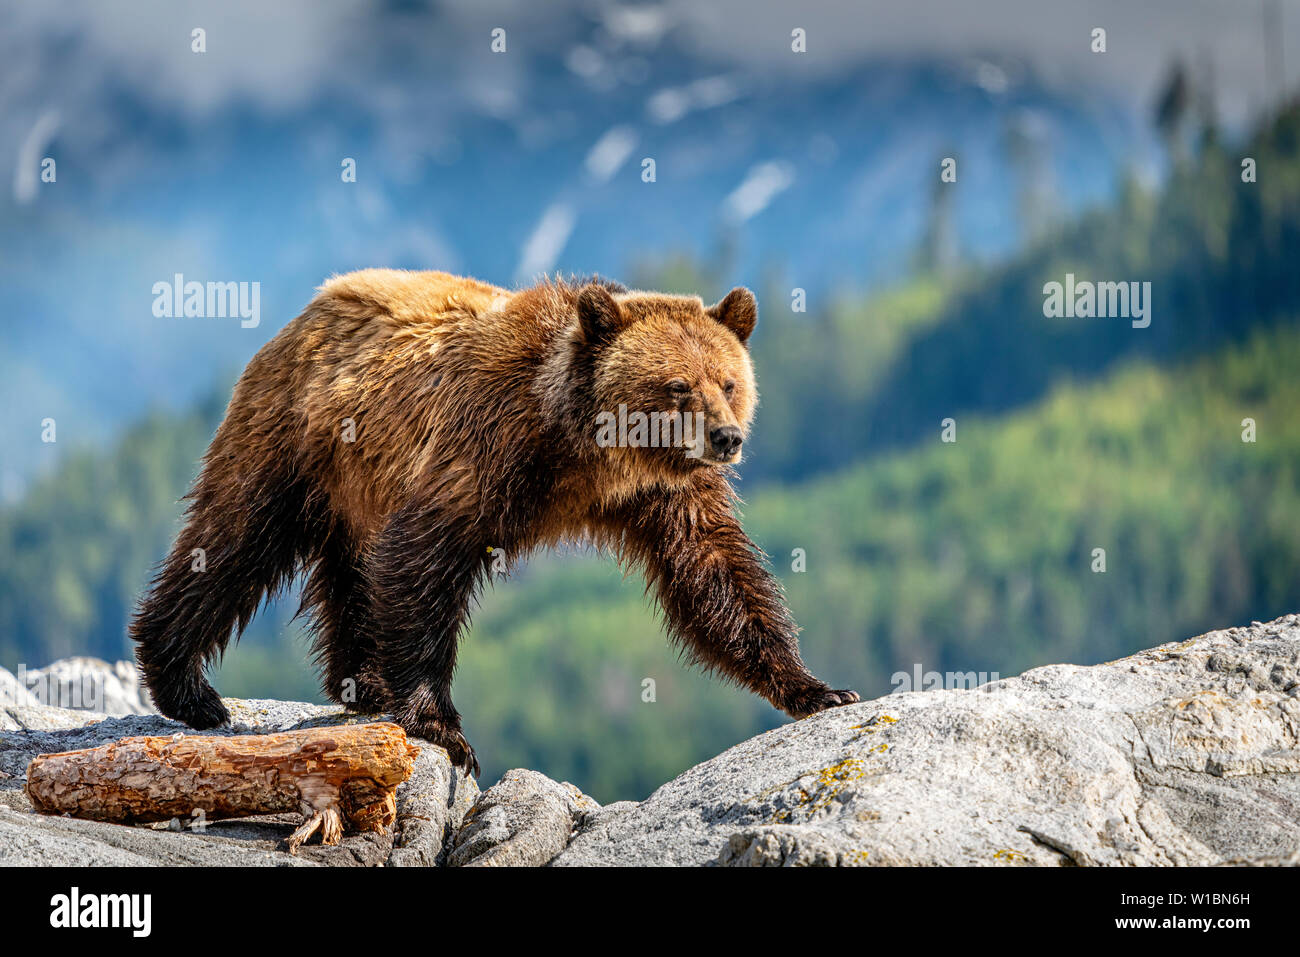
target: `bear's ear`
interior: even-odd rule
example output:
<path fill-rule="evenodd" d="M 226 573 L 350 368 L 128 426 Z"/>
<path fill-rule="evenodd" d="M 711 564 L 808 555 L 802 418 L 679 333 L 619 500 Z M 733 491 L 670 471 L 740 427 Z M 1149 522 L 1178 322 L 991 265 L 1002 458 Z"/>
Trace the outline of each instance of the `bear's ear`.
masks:
<path fill-rule="evenodd" d="M 577 301 L 577 312 L 581 328 L 588 343 L 595 344 L 602 344 L 612 339 L 623 323 L 623 314 L 618 304 L 604 285 L 589 284 L 580 291 Z"/>
<path fill-rule="evenodd" d="M 707 314 L 734 333 L 741 343 L 745 345 L 756 324 L 757 318 L 757 307 L 754 295 L 746 287 L 736 287 L 719 302 L 706 310 Z"/>

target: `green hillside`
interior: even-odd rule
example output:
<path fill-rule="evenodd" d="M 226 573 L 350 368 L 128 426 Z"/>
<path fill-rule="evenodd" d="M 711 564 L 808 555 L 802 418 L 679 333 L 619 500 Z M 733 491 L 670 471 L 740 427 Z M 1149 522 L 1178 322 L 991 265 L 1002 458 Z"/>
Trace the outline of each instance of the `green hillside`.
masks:
<path fill-rule="evenodd" d="M 1063 378 L 1095 379 L 1132 357 L 1175 363 L 1246 339 L 1255 328 L 1293 321 L 1300 304 L 1300 106 L 1293 104 L 1240 144 L 1229 145 L 1207 130 L 1197 156 L 1178 166 L 1160 190 L 1149 190 L 1130 178 L 1112 202 L 1052 232 L 1005 263 L 989 268 L 968 267 L 942 281 L 926 276 L 870 301 L 851 292 L 799 315 L 790 313 L 790 281 L 766 283 L 755 350 L 765 404 L 746 481 L 797 480 L 841 466 L 845 446 L 859 455 L 876 455 L 927 439 L 939 418 L 973 412 L 1004 412 L 1038 401 Z M 1089 281 L 1150 281 L 1153 299 L 1151 326 L 1140 330 L 1116 320 L 1043 321 L 1043 283 L 1062 280 L 1067 272 Z M 1255 181 L 1243 181 L 1242 161 L 1248 157 L 1255 162 Z M 669 276 L 691 290 L 691 279 L 679 265 Z M 716 288 L 721 282 L 706 275 L 694 289 Z"/>

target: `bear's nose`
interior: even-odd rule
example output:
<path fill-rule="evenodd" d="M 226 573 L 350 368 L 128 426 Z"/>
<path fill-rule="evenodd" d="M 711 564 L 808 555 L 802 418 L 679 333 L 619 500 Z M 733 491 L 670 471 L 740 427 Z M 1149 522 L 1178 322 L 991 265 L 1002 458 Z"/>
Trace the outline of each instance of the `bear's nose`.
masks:
<path fill-rule="evenodd" d="M 728 457 L 741 447 L 743 437 L 740 428 L 729 425 L 716 428 L 710 431 L 709 436 L 711 446 L 714 453 L 719 457 Z"/>

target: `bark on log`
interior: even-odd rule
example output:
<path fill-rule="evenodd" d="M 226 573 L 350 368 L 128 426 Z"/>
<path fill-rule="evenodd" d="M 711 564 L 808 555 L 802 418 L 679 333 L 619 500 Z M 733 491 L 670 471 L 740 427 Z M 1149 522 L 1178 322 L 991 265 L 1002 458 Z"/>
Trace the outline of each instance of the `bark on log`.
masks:
<path fill-rule="evenodd" d="M 319 828 L 323 844 L 337 844 L 345 826 L 355 831 L 378 831 L 392 825 L 396 818 L 396 787 L 411 775 L 418 749 L 408 743 L 403 729 L 389 722 L 299 730 L 269 735 L 220 737 L 214 736 L 129 737 L 97 748 L 38 756 L 28 766 L 26 792 L 37 811 L 129 825 L 189 818 L 199 809 L 207 820 L 300 811 L 308 818 L 287 841 L 291 853 Z"/>

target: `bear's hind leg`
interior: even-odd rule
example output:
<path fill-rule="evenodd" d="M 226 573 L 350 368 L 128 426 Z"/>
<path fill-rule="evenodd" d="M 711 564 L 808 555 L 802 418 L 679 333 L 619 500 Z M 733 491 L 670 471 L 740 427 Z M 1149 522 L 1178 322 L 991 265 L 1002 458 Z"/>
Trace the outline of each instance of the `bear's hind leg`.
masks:
<path fill-rule="evenodd" d="M 233 630 L 242 634 L 265 595 L 281 589 L 294 573 L 299 559 L 313 549 L 319 525 L 310 512 L 305 484 L 270 466 L 233 477 L 226 473 L 232 466 L 225 456 L 211 452 L 190 497 L 186 523 L 132 619 L 130 629 L 144 681 L 156 706 L 165 715 L 202 730 L 227 722 L 228 711 L 204 675 L 205 666 L 224 651 Z M 213 449 L 221 449 L 221 431 Z"/>
<path fill-rule="evenodd" d="M 445 748 L 453 764 L 479 775 L 478 760 L 461 730 L 461 717 L 451 700 L 451 684 L 456 662 L 458 640 L 472 597 L 487 566 L 487 535 L 466 513 L 423 506 L 416 500 L 394 514 L 376 543 L 366 571 L 372 587 L 371 613 L 380 647 L 381 666 L 397 720 L 408 732 Z"/>
<path fill-rule="evenodd" d="M 369 604 L 360 551 L 346 531 L 336 527 L 328 537 L 306 583 L 300 613 L 310 610 L 312 619 L 313 653 L 320 668 L 323 689 L 328 697 L 352 710 L 367 713 L 382 713 L 390 708 L 373 628 L 368 619 Z"/>

